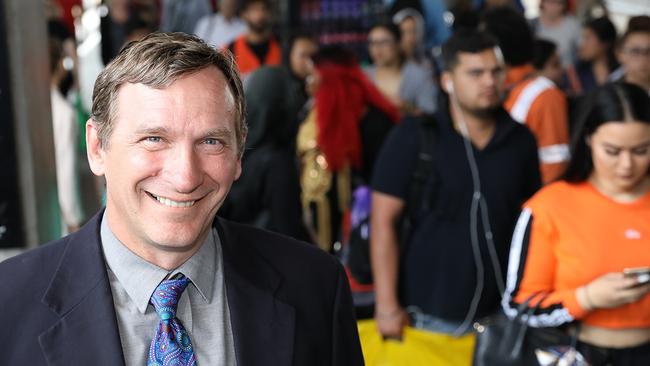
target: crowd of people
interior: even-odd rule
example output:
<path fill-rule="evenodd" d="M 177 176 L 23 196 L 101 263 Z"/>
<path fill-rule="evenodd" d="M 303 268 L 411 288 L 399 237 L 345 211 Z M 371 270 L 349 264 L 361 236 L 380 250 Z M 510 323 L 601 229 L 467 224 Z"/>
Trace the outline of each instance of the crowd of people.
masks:
<path fill-rule="evenodd" d="M 406 326 L 456 336 L 474 334 L 474 323 L 499 311 L 516 315 L 516 309 L 539 298 L 531 325 L 567 328 L 580 323 L 577 349 L 591 365 L 650 365 L 650 285 L 639 277 L 624 275 L 624 271 L 650 265 L 650 13 L 631 17 L 620 33 L 602 4 L 588 1 L 540 0 L 538 18 L 526 20 L 517 1 L 460 2 L 452 9 L 454 22 L 434 22 L 430 1 L 390 2 L 386 15 L 367 31 L 367 55 L 357 55 L 342 45 L 320 44 L 318 36 L 294 30 L 287 43 L 274 34 L 272 4 L 265 0 L 219 0 L 214 14 L 209 1 L 161 1 L 160 15 L 154 16 L 147 1 L 111 1 L 103 21 L 102 57 L 108 65 L 124 45 L 156 30 L 189 33 L 233 59 L 242 80 L 248 126 L 240 175 L 219 209 L 218 216 L 306 241 L 342 260 L 346 268 L 359 318 L 373 318 L 382 336 L 400 339 Z M 52 82 L 52 103 L 60 203 L 65 231 L 77 231 L 83 220 L 75 176 L 81 127 L 87 117 L 74 95 L 71 37 L 59 20 L 51 20 L 49 29 Z M 441 49 L 431 48 L 437 36 Z"/>

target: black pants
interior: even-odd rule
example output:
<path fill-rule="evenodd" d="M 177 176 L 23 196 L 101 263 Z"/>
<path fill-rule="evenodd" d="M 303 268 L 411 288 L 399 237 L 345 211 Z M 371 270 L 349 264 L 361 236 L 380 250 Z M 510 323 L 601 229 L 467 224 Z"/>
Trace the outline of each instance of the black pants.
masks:
<path fill-rule="evenodd" d="M 580 352 L 592 366 L 650 366 L 650 343 L 646 343 L 639 346 L 619 349 L 617 348 L 605 348 L 596 346 L 581 342 L 578 342 L 577 348 Z"/>

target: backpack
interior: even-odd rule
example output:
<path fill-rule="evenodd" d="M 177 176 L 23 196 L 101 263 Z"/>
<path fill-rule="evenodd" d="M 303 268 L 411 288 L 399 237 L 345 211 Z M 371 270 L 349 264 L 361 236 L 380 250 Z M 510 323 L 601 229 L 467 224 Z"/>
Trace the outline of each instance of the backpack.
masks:
<path fill-rule="evenodd" d="M 417 119 L 419 143 L 418 157 L 415 169 L 411 177 L 404 213 L 401 222 L 399 235 L 400 241 L 400 257 L 405 253 L 413 227 L 418 218 L 433 210 L 434 198 L 438 185 L 438 177 L 435 173 L 436 161 L 435 151 L 438 140 L 438 130 L 433 116 L 428 115 Z M 367 186 L 360 186 L 353 192 L 353 200 L 350 217 L 350 228 L 349 235 L 341 252 L 341 259 L 346 269 L 353 294 L 372 291 L 372 275 L 369 248 L 370 236 L 371 188 Z"/>

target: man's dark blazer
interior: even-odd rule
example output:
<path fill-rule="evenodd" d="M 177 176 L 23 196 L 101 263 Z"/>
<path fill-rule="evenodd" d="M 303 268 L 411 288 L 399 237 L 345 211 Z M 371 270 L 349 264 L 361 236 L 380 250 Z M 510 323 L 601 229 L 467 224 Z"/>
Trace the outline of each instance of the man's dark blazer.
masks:
<path fill-rule="evenodd" d="M 327 365 L 363 365 L 353 308 L 345 273 L 335 259 L 313 247 L 276 234 L 218 219 L 214 220 L 223 246 L 224 274 L 238 366 Z M 91 365 L 124 365 L 114 306 L 99 236 L 101 211 L 78 232 L 47 245 L 0 263 L 0 366 L 40 365 L 62 366 Z"/>

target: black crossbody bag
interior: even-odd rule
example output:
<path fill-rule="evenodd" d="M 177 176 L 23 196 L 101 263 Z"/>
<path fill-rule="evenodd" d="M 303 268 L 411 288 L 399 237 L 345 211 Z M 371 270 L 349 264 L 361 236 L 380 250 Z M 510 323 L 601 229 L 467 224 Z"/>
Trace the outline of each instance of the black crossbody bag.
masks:
<path fill-rule="evenodd" d="M 474 324 L 477 336 L 475 345 L 473 366 L 523 366 L 552 365 L 588 366 L 585 360 L 576 350 L 577 338 L 579 331 L 579 322 L 571 336 L 565 327 L 544 327 L 538 328 L 529 326 L 529 318 L 540 308 L 541 302 L 549 295 L 536 293 L 518 306 L 516 317 L 510 318 L 501 311 L 497 315 L 486 318 Z M 541 297 L 534 307 L 529 306 L 535 297 Z M 545 358 L 549 363 L 540 363 L 540 358 Z"/>

